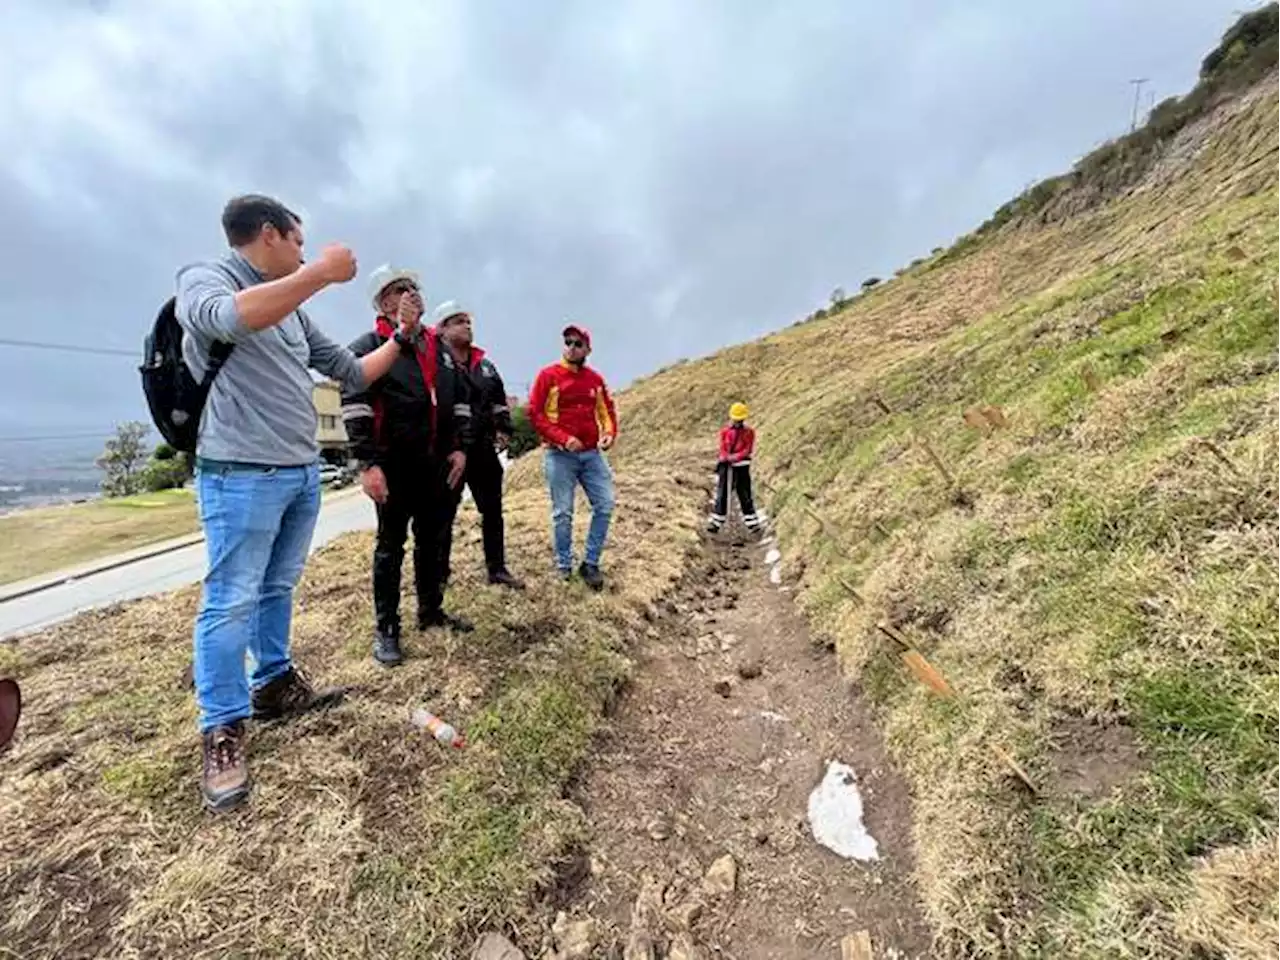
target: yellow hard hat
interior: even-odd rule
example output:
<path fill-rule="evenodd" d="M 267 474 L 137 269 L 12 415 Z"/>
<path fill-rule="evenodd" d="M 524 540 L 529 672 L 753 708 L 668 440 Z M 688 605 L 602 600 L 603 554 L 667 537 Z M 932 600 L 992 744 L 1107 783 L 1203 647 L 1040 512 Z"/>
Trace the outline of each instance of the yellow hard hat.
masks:
<path fill-rule="evenodd" d="M 729 415 L 731 420 L 739 421 L 743 421 L 747 419 L 749 414 L 748 408 L 745 403 L 735 402 L 730 406 Z"/>

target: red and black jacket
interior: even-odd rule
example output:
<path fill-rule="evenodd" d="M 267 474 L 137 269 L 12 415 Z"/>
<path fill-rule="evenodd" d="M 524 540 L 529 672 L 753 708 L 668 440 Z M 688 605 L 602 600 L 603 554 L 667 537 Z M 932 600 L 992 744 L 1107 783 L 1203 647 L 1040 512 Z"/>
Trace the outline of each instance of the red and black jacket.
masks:
<path fill-rule="evenodd" d="M 721 431 L 719 439 L 719 462 L 741 465 L 749 464 L 753 453 L 755 434 L 753 428 L 737 422 L 726 425 Z"/>
<path fill-rule="evenodd" d="M 360 392 L 342 393 L 342 412 L 351 455 L 363 465 L 384 465 L 389 462 L 418 462 L 428 457 L 443 457 L 456 450 L 465 450 L 472 442 L 471 412 L 465 378 L 434 328 L 423 328 L 413 352 L 401 352 L 386 375 Z M 394 329 L 389 319 L 379 316 L 374 329 L 355 339 L 348 347 L 358 357 L 374 351 L 393 335 Z"/>
<path fill-rule="evenodd" d="M 493 444 L 498 433 L 511 437 L 514 432 L 512 415 L 503 381 L 496 367 L 481 348 L 473 346 L 470 350 L 469 362 L 466 369 L 460 370 L 467 389 L 467 398 L 471 408 L 472 439 L 477 444 Z"/>

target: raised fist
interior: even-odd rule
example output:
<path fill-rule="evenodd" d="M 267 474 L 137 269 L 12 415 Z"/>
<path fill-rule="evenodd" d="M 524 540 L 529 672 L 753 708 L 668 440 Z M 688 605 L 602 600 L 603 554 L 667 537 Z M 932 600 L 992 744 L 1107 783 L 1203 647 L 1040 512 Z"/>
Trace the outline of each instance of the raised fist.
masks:
<path fill-rule="evenodd" d="M 357 262 L 355 256 L 349 247 L 338 243 L 333 243 L 325 246 L 321 252 L 318 264 L 324 278 L 329 283 L 345 283 L 354 278 L 357 272 Z"/>

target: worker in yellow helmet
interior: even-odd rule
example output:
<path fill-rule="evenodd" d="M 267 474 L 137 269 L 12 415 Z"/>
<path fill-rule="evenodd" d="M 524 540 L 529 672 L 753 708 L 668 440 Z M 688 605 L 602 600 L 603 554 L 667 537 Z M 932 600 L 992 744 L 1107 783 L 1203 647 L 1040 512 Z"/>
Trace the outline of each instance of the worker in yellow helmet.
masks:
<path fill-rule="evenodd" d="M 717 471 L 718 478 L 715 502 L 707 527 L 709 532 L 719 532 L 727 518 L 731 488 L 737 492 L 745 524 L 752 532 L 760 529 L 761 521 L 755 509 L 751 488 L 750 463 L 754 448 L 755 436 L 754 430 L 745 424 L 750 412 L 743 402 L 734 402 L 729 411 L 729 422 L 720 432 Z"/>

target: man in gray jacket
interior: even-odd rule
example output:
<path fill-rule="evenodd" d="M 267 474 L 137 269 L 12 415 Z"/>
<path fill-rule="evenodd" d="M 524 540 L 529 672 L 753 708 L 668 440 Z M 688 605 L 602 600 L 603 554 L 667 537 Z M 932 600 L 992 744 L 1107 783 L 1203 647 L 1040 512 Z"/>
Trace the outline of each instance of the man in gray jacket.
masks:
<path fill-rule="evenodd" d="M 354 390 L 382 377 L 416 334 L 420 310 L 402 311 L 396 336 L 361 359 L 325 336 L 299 307 L 322 288 L 352 280 L 358 268 L 353 253 L 340 243 L 326 246 L 316 261 L 303 264 L 301 218 L 272 198 L 249 194 L 229 201 L 221 220 L 231 252 L 216 261 L 190 265 L 178 272 L 175 314 L 183 329 L 183 358 L 197 380 L 203 378 L 214 342 L 235 344 L 214 382 L 201 418 L 196 455 L 198 505 L 207 547 L 208 566 L 194 632 L 194 675 L 203 743 L 202 793 L 209 808 L 225 810 L 248 798 L 250 782 L 245 750 L 244 721 L 276 719 L 337 702 L 341 691 L 315 691 L 293 666 L 289 642 L 293 590 L 304 567 L 321 502 L 311 368 Z M 253 677 L 246 678 L 245 650 L 254 656 Z"/>

